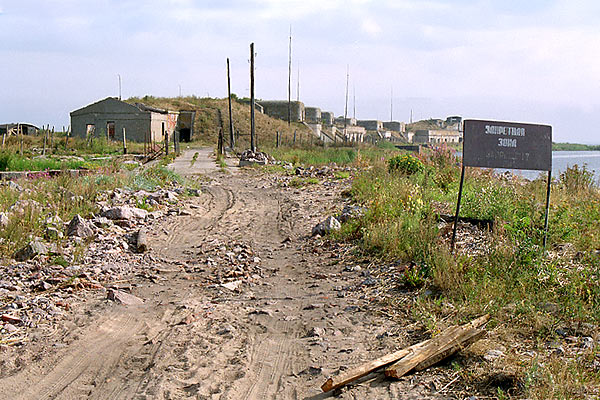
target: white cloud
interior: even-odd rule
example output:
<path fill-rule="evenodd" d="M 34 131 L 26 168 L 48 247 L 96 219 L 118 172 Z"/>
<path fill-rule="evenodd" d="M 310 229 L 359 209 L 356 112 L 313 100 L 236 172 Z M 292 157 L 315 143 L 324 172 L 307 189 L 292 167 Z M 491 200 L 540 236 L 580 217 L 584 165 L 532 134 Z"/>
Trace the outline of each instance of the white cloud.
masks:
<path fill-rule="evenodd" d="M 367 17 L 361 23 L 361 27 L 362 31 L 372 37 L 377 37 L 382 31 L 381 27 L 373 18 Z"/>

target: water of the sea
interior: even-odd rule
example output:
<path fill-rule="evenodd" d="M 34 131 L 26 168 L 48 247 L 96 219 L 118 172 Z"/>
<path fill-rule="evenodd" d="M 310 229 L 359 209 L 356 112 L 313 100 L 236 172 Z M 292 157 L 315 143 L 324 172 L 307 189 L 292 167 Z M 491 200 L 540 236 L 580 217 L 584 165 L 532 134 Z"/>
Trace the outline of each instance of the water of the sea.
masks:
<path fill-rule="evenodd" d="M 600 182 L 600 151 L 554 151 L 552 154 L 552 176 L 556 178 L 569 167 L 570 167 L 576 164 L 581 167 L 581 166 L 585 165 L 587 169 L 594 172 L 596 183 Z M 511 170 L 511 172 L 522 176 L 528 179 L 534 179 L 540 176 L 542 173 L 544 177 L 548 176 L 546 172 L 522 170 Z M 502 172 L 507 170 L 498 170 Z"/>

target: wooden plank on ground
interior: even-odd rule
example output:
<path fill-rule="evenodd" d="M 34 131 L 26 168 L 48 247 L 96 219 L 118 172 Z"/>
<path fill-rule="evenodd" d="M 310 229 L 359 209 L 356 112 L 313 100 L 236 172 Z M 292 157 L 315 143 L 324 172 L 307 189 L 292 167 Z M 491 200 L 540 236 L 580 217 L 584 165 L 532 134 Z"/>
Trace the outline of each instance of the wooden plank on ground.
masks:
<path fill-rule="evenodd" d="M 480 338 L 486 332 L 477 329 L 485 324 L 489 319 L 489 315 L 486 315 L 461 326 L 453 326 L 448 328 L 439 335 L 432 339 L 424 341 L 366 363 L 345 372 L 335 377 L 329 377 L 321 387 L 324 392 L 333 390 L 359 379 L 380 368 L 403 361 L 408 358 L 418 361 L 410 368 L 420 370 L 428 367 L 459 350 L 471 344 Z M 429 350 L 429 356 L 415 358 L 415 355 L 422 354 L 426 348 L 437 350 L 433 351 Z M 451 338 L 462 338 L 458 341 Z"/>
<path fill-rule="evenodd" d="M 426 360 L 417 365 L 414 369 L 416 371 L 420 371 L 425 369 L 437 363 L 459 351 L 469 346 L 480 339 L 486 334 L 485 330 L 470 328 L 467 332 L 461 342 L 451 343 L 445 346 L 440 352 Z"/>
<path fill-rule="evenodd" d="M 423 369 L 428 367 L 457 351 L 468 343 L 473 343 L 475 338 L 479 339 L 484 332 L 477 330 L 489 320 L 489 315 L 486 315 L 461 326 L 454 326 L 449 328 L 434 338 L 429 341 L 427 345 L 422 347 L 418 350 L 406 356 L 385 369 L 385 375 L 389 377 L 399 378 L 418 367 Z"/>
<path fill-rule="evenodd" d="M 347 371 L 335 377 L 329 377 L 325 383 L 321 387 L 324 393 L 336 389 L 363 377 L 375 370 L 390 364 L 412 353 L 428 343 L 429 340 L 427 340 L 384 356 L 375 360 L 369 362 Z"/>

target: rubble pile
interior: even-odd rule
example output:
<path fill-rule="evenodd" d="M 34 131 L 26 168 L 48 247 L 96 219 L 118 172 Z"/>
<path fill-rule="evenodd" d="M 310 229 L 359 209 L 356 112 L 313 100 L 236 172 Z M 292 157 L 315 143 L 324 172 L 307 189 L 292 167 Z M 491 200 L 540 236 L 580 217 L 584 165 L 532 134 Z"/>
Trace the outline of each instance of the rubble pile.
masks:
<path fill-rule="evenodd" d="M 182 194 L 197 196 L 201 193 L 195 189 L 176 187 L 152 192 L 118 189 L 101 193 L 96 205 L 100 212 L 87 218 L 77 214 L 69 221 L 65 222 L 55 215 L 49 217 L 42 222 L 45 227 L 44 238 L 32 238 L 27 245 L 15 252 L 13 260 L 6 260 L 0 267 L 0 346 L 19 345 L 28 340 L 28 328 L 41 327 L 51 331 L 56 322 L 64 318 L 73 304 L 88 296 L 90 290 L 105 290 L 115 282 L 137 273 L 146 274 L 148 265 L 153 263 L 153 257 L 146 253 L 144 227 L 166 216 L 179 213 L 179 203 Z M 36 206 L 17 201 L 10 212 L 18 212 L 20 208 Z M 244 258 L 250 256 L 243 253 Z"/>
<path fill-rule="evenodd" d="M 261 266 L 261 260 L 252 249 L 250 245 L 239 242 L 228 242 L 227 244 L 218 240 L 214 240 L 198 246 L 197 254 L 200 258 L 199 263 L 194 266 L 187 266 L 188 272 L 200 272 L 208 270 L 211 281 L 216 284 L 235 289 L 243 282 L 251 282 L 256 281 L 263 277 L 264 270 Z M 236 282 L 236 284 L 228 285 L 226 284 Z"/>
<path fill-rule="evenodd" d="M 262 152 L 258 151 L 254 152 L 252 150 L 248 149 L 241 154 L 240 159 L 239 165 L 240 167 L 252 165 L 266 165 L 273 162 L 274 160 L 269 154 Z"/>
<path fill-rule="evenodd" d="M 318 167 L 312 166 L 304 168 L 300 166 L 296 167 L 294 172 L 296 176 L 305 177 L 313 177 L 330 178 L 335 177 L 335 174 L 341 172 L 354 173 L 358 170 L 356 168 L 348 167 L 339 167 L 334 164 L 330 166 L 326 166 Z"/>

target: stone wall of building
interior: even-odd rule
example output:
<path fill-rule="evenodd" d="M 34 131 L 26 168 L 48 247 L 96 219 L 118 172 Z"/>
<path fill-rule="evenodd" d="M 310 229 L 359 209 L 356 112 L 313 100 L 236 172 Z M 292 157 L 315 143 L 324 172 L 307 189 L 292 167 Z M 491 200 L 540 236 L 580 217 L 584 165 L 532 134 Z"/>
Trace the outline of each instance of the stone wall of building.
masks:
<path fill-rule="evenodd" d="M 346 125 L 349 126 L 356 126 L 357 124 L 357 120 L 354 118 L 352 118 L 348 117 L 350 118 L 346 118 Z M 344 118 L 345 117 L 341 116 L 334 119 L 336 120 L 334 121 L 336 125 L 343 126 L 344 124 Z"/>
<path fill-rule="evenodd" d="M 321 109 L 316 107 L 305 107 L 305 114 L 306 122 L 310 124 L 316 124 L 321 123 L 321 118 L 322 116 Z"/>
<path fill-rule="evenodd" d="M 328 112 L 322 111 L 321 114 L 321 120 L 322 124 L 326 126 L 330 126 L 334 124 L 335 120 L 334 113 L 332 112 Z"/>
<path fill-rule="evenodd" d="M 404 122 L 394 121 L 386 121 L 388 122 L 383 122 L 383 126 L 384 128 L 392 131 L 399 132 L 403 133 L 406 130 Z"/>
<path fill-rule="evenodd" d="M 356 124 L 359 126 L 371 131 L 378 131 L 382 129 L 383 129 L 383 122 L 378 120 L 357 120 Z"/>
<path fill-rule="evenodd" d="M 413 137 L 413 143 L 459 143 L 461 140 L 461 136 L 459 131 L 453 130 L 417 130 Z"/>
<path fill-rule="evenodd" d="M 281 119 L 287 122 L 288 118 L 288 102 L 279 100 L 273 101 L 268 101 L 263 100 L 255 102 L 261 105 L 265 114 L 271 117 Z M 291 113 L 291 122 L 302 122 L 306 120 L 305 111 L 305 107 L 303 103 L 298 101 L 293 101 L 290 103 Z"/>

